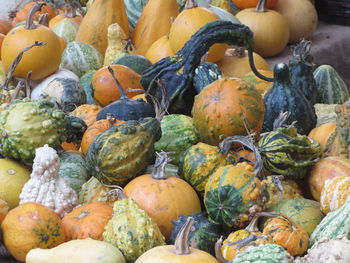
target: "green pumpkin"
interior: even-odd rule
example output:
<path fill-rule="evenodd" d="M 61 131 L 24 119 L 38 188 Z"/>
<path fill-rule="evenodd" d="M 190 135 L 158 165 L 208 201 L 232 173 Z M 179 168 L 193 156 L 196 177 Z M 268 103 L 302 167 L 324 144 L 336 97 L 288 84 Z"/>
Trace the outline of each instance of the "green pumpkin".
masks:
<path fill-rule="evenodd" d="M 140 55 L 134 54 L 127 54 L 115 60 L 112 64 L 118 64 L 126 66 L 130 68 L 136 72 L 137 73 L 141 75 L 143 71 L 144 71 L 149 68 L 152 64 L 150 60 L 145 57 Z"/>
<path fill-rule="evenodd" d="M 233 263 L 289 263 L 293 263 L 293 257 L 281 246 L 274 244 L 264 244 L 256 247 L 252 246 L 239 253 L 232 262 Z"/>
<path fill-rule="evenodd" d="M 174 225 L 172 231 L 169 241 L 170 244 L 175 244 L 175 241 L 178 234 L 183 225 L 186 223 L 188 217 L 192 217 L 195 221 L 194 226 L 194 230 L 190 232 L 189 237 L 189 244 L 191 247 L 199 249 L 207 252 L 213 255 L 215 255 L 214 247 L 216 242 L 222 234 L 222 229 L 221 225 L 214 223 L 210 222 L 207 217 L 205 212 L 199 212 L 201 213 L 196 213 L 188 215 L 180 215 L 177 221 L 173 220 L 172 221 Z"/>
<path fill-rule="evenodd" d="M 316 126 L 317 118 L 313 104 L 307 100 L 305 96 L 298 87 L 293 84 L 291 80 L 288 66 L 285 63 L 275 64 L 274 73 L 274 83 L 271 89 L 264 95 L 265 113 L 263 128 L 263 132 L 272 131 L 274 122 L 281 112 L 291 112 L 286 124 L 291 124 L 296 121 L 295 127 L 297 127 L 299 134 L 308 134 Z"/>
<path fill-rule="evenodd" d="M 338 209 L 334 211 L 328 213 L 317 226 L 311 235 L 309 241 L 309 247 L 311 247 L 323 237 L 328 236 L 329 239 L 335 239 L 336 237 L 341 235 L 350 240 L 350 196 L 349 195 L 345 203 L 345 204 Z"/>
<path fill-rule="evenodd" d="M 74 189 L 78 194 L 81 189 L 83 184 L 89 179 L 89 176 L 86 169 L 86 163 L 84 159 L 80 154 L 72 152 L 62 152 L 57 155 L 59 156 L 61 165 L 59 171 L 59 176 L 66 179 L 73 190 Z"/>
<path fill-rule="evenodd" d="M 349 100 L 349 93 L 346 84 L 333 67 L 329 65 L 320 65 L 314 72 L 314 77 L 319 90 L 318 99 L 318 103 L 327 104 L 342 104 Z"/>
<path fill-rule="evenodd" d="M 274 204 L 264 211 L 271 212 L 281 212 L 285 214 L 293 221 L 301 226 L 304 230 L 308 232 L 309 237 L 316 227 L 321 221 L 323 219 L 324 215 L 320 209 L 320 203 L 316 201 L 303 198 L 292 198 L 283 200 L 278 203 Z"/>
<path fill-rule="evenodd" d="M 92 97 L 92 93 L 93 89 L 92 88 L 92 84 L 91 82 L 92 78 L 96 71 L 92 71 L 92 72 L 87 73 L 82 76 L 79 80 L 79 83 L 80 85 L 84 90 L 86 97 L 86 104 L 96 105 Z"/>
<path fill-rule="evenodd" d="M 258 143 L 258 147 L 264 163 L 264 167 L 270 174 L 281 174 L 295 179 L 304 177 L 307 171 L 308 166 L 313 165 L 321 153 L 321 147 L 318 142 L 304 135 L 298 135 L 295 127 L 290 127 L 286 128 L 279 128 L 274 131 L 267 133 L 261 137 Z"/>
<path fill-rule="evenodd" d="M 209 62 L 203 62 L 195 69 L 195 73 L 194 77 L 193 82 L 194 87 L 198 93 L 208 85 L 218 79 L 222 77 L 222 73 L 218 67 L 217 64 Z"/>
<path fill-rule="evenodd" d="M 159 141 L 155 142 L 155 150 L 158 151 L 173 152 L 169 156 L 171 160 L 170 163 L 178 165 L 184 153 L 188 148 L 197 143 L 199 139 L 194 127 L 192 118 L 188 116 L 180 114 L 170 114 L 172 115 L 167 115 L 162 118 L 161 123 L 162 136 Z"/>
<path fill-rule="evenodd" d="M 154 159 L 154 142 L 160 138 L 161 132 L 159 121 L 153 118 L 145 118 L 138 121 L 132 120 L 111 128 L 97 135 L 87 151 L 86 158 L 87 166 L 90 173 L 103 183 L 109 185 L 117 185 L 124 186 L 130 180 L 141 173 Z"/>

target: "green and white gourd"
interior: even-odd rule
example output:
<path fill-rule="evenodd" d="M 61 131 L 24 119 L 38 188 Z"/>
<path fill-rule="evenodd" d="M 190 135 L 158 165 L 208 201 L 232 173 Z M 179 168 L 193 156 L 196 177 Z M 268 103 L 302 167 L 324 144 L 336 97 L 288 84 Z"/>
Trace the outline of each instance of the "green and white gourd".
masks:
<path fill-rule="evenodd" d="M 75 22 L 69 19 L 63 19 L 54 26 L 52 30 L 67 43 L 74 41 L 79 27 L 79 25 Z"/>
<path fill-rule="evenodd" d="M 103 66 L 103 61 L 104 59 L 101 53 L 97 49 L 90 45 L 80 41 L 73 41 L 68 43 L 63 53 L 61 62 L 60 67 L 70 70 L 76 74 L 79 78 L 85 74 L 89 71 L 93 70 L 97 70 Z"/>
<path fill-rule="evenodd" d="M 58 154 L 60 161 L 61 165 L 59 171 L 59 176 L 66 179 L 73 190 L 74 190 L 78 193 L 79 193 L 81 189 L 83 184 L 89 179 L 89 174 L 87 173 L 85 160 L 82 156 L 76 153 L 72 152 L 62 152 Z"/>
<path fill-rule="evenodd" d="M 319 90 L 318 95 L 318 103 L 331 104 L 342 104 L 346 102 L 349 98 L 349 93 L 347 87 L 345 83 L 333 67 L 329 65 L 320 65 L 314 72 L 314 77 Z"/>

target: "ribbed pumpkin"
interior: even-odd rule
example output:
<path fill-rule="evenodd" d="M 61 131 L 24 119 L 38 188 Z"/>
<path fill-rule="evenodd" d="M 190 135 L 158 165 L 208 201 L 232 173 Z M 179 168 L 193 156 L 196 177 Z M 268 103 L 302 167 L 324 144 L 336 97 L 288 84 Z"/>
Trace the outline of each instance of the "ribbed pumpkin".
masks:
<path fill-rule="evenodd" d="M 139 176 L 128 183 L 125 187 L 123 191 L 126 197 L 134 199 L 141 209 L 145 210 L 158 226 L 164 237 L 168 240 L 170 237 L 173 225 L 171 220 L 176 220 L 179 215 L 186 215 L 202 211 L 200 201 L 196 193 L 190 185 L 182 179 L 165 174 L 165 168 L 166 164 L 169 160 L 165 152 L 160 152 L 156 160 L 156 164 L 152 174 L 147 174 Z"/>
<path fill-rule="evenodd" d="M 266 93 L 272 87 L 273 83 L 268 81 L 263 80 L 256 76 L 253 72 L 250 72 L 248 73 L 242 77 L 242 79 L 249 82 L 253 84 L 256 89 L 257 89 L 263 98 Z M 274 75 L 272 71 L 268 70 L 258 70 L 261 74 L 268 77 L 273 78 Z"/>
<path fill-rule="evenodd" d="M 96 120 L 97 113 L 103 108 L 97 105 L 84 104 L 79 106 L 75 109 L 75 110 L 71 112 L 71 114 L 85 121 L 86 125 L 89 126 L 95 122 Z"/>
<path fill-rule="evenodd" d="M 84 42 L 93 46 L 104 56 L 108 43 L 107 34 L 108 26 L 111 24 L 118 23 L 123 29 L 128 38 L 129 34 L 129 27 L 128 20 L 123 0 L 95 0 L 84 17 L 79 27 L 75 40 Z"/>
<path fill-rule="evenodd" d="M 59 216 L 54 211 L 47 207 L 37 203 L 33 203 L 29 202 L 21 205 L 11 210 L 2 223 L 1 227 L 3 234 L 3 240 L 7 249 L 16 260 L 23 262 L 25 261 L 26 255 L 32 248 L 52 248 L 64 242 L 64 232 L 62 222 Z"/>
<path fill-rule="evenodd" d="M 157 62 L 163 58 L 168 56 L 172 56 L 175 54 L 173 50 L 171 48 L 168 35 L 164 35 L 154 42 L 153 43 L 148 49 L 145 54 L 145 57 L 149 59 L 152 63 L 153 64 Z"/>
<path fill-rule="evenodd" d="M 281 213 L 280 215 L 276 217 L 270 218 L 265 222 L 264 227 L 262 233 L 270 237 L 275 243 L 285 248 L 292 256 L 301 255 L 305 253 L 308 247 L 308 243 L 309 237 L 307 232 L 299 225 L 293 221 L 288 218 L 285 214 Z"/>
<path fill-rule="evenodd" d="M 34 25 L 33 21 L 35 12 L 41 9 L 44 4 L 34 4 L 27 18 L 26 24 L 12 29 L 6 36 L 1 47 L 2 61 L 5 69 L 8 71 L 10 66 L 13 61 L 23 49 L 31 45 L 36 41 L 47 43 L 44 45 L 39 47 L 35 47 L 25 53 L 22 58 L 14 73 L 15 77 L 25 78 L 30 70 L 32 71 L 31 80 L 37 80 L 42 79 L 53 73 L 58 69 L 61 59 L 62 52 L 60 42 L 58 36 L 51 30 L 48 27 L 40 25 Z"/>
<path fill-rule="evenodd" d="M 10 209 L 9 205 L 8 204 L 4 198 L 0 196 L 0 226 L 2 222 L 3 221 L 7 214 Z"/>
<path fill-rule="evenodd" d="M 99 69 L 94 75 L 91 81 L 93 89 L 92 92 L 92 96 L 95 102 L 99 105 L 104 107 L 119 99 L 120 97 L 120 93 L 117 84 L 108 70 L 107 66 Z M 142 85 L 140 83 L 141 76 L 131 69 L 125 66 L 121 65 L 109 65 L 113 70 L 115 75 L 126 93 L 126 95 L 130 98 L 138 94 L 142 93 L 143 89 Z M 128 91 L 128 89 L 138 89 L 142 91 Z"/>
<path fill-rule="evenodd" d="M 308 181 L 310 189 L 312 195 L 315 200 L 320 201 L 320 196 L 326 180 L 331 179 L 338 176 L 350 176 L 350 159 L 346 158 L 334 156 L 330 156 L 322 159 L 317 162 L 312 168 L 309 173 L 309 177 Z"/>
<path fill-rule="evenodd" d="M 62 219 L 63 228 L 65 233 L 65 241 L 76 239 L 81 239 L 90 238 L 98 240 L 103 240 L 102 234 L 105 226 L 111 217 L 113 212 L 113 208 L 109 204 L 102 202 L 92 202 L 87 204 L 80 206 L 64 216 Z"/>
<path fill-rule="evenodd" d="M 263 100 L 258 91 L 248 82 L 240 80 L 227 78 L 223 78 L 215 81 L 209 85 L 196 96 L 192 110 L 194 124 L 202 141 L 213 145 L 217 145 L 224 138 L 228 136 L 241 135 L 247 135 L 247 132 L 251 133 L 255 133 L 255 138 L 258 138 L 262 127 L 265 111 Z"/>
<path fill-rule="evenodd" d="M 337 176 L 331 179 L 327 180 L 326 181 L 324 186 L 322 190 L 320 198 L 321 210 L 326 214 L 331 211 L 334 211 L 340 208 L 345 202 L 348 196 L 350 196 L 350 176 L 348 175 L 345 175 L 341 176 Z"/>
<path fill-rule="evenodd" d="M 334 122 L 330 122 L 332 123 L 325 123 L 311 130 L 307 137 L 309 137 L 319 142 L 322 147 L 325 147 L 331 134 L 336 130 L 336 123 Z"/>
<path fill-rule="evenodd" d="M 172 24 L 170 28 L 169 38 L 170 44 L 172 49 L 175 53 L 181 49 L 188 40 L 190 40 L 191 36 L 196 32 L 203 26 L 209 22 L 220 19 L 219 16 L 207 8 L 203 7 L 199 7 L 194 0 L 187 0 L 185 8 L 175 19 Z M 209 54 L 207 60 L 210 62 L 215 62 L 224 56 L 225 51 L 227 48 L 227 44 L 216 44 L 209 48 Z"/>

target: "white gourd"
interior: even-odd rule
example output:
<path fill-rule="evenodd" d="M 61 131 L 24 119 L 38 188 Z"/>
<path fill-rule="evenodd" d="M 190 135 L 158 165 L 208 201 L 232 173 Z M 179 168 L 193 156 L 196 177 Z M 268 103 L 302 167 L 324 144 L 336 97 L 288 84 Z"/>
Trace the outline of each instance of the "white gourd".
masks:
<path fill-rule="evenodd" d="M 121 27 L 120 27 L 118 23 L 114 23 L 116 24 L 111 24 L 108 28 L 108 46 L 105 53 L 104 63 L 104 67 L 111 64 L 118 58 L 128 53 L 123 51 L 124 49 L 123 39 L 127 39 L 127 36 Z"/>

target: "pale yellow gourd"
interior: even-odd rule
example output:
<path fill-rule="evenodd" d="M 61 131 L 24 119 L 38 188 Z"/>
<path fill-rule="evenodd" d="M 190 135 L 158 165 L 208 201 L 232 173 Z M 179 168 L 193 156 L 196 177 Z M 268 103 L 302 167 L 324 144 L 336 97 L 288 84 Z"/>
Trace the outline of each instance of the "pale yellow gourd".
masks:
<path fill-rule="evenodd" d="M 95 240 L 88 238 L 89 239 L 72 240 L 68 242 L 63 243 L 56 247 L 49 249 L 42 249 L 38 248 L 30 250 L 26 257 L 26 263 L 48 263 L 46 262 L 55 263 L 100 263 L 125 263 L 125 259 L 119 249 L 103 241 Z"/>
<path fill-rule="evenodd" d="M 118 58 L 128 53 L 123 51 L 125 46 L 123 39 L 127 41 L 127 36 L 124 31 L 119 25 L 118 23 L 114 23 L 116 24 L 111 24 L 108 28 L 108 44 L 105 55 L 104 62 L 104 66 L 110 65 L 111 64 Z"/>

